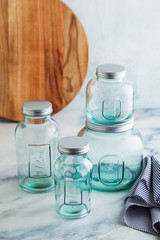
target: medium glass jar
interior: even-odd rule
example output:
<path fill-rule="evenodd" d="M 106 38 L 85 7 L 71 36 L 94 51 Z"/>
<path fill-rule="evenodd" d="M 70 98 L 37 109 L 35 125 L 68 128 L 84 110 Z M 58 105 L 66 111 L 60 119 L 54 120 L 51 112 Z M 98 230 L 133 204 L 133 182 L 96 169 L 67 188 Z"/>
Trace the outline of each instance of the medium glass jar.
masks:
<path fill-rule="evenodd" d="M 99 123 L 104 124 L 113 124 L 121 122 L 132 117 L 133 113 L 133 89 L 131 84 L 123 79 L 125 75 L 125 69 L 123 66 L 114 64 L 104 64 L 97 67 L 96 72 L 96 77 L 89 81 L 86 91 L 86 109 L 87 117 L 90 121 Z"/>
<path fill-rule="evenodd" d="M 91 210 L 91 191 L 92 169 L 92 164 L 90 160 L 87 155 L 89 149 L 89 145 L 87 140 L 79 137 L 65 137 L 59 141 L 59 145 L 58 148 L 60 153 L 59 157 L 55 163 L 54 167 L 55 185 L 55 190 L 56 210 L 59 215 L 63 217 L 72 219 L 85 217 Z"/>
<path fill-rule="evenodd" d="M 50 191 L 54 188 L 53 167 L 53 163 L 56 159 L 58 155 L 57 147 L 59 138 L 59 128 L 56 122 L 52 119 L 50 115 L 52 112 L 52 104 L 47 101 L 34 100 L 36 101 L 28 101 L 23 104 L 23 112 L 25 117 L 17 126 L 15 131 L 16 143 L 16 148 L 18 171 L 18 177 L 19 185 L 23 190 L 34 193 Z"/>
<path fill-rule="evenodd" d="M 132 186 L 141 172 L 142 167 L 143 149 L 143 144 L 142 137 L 138 130 L 133 127 L 133 118 L 123 123 L 114 125 L 102 125 L 86 121 L 86 126 L 79 132 L 78 136 L 82 136 L 88 140 L 90 145 L 90 150 L 88 156 L 92 159 L 93 167 L 92 185 L 93 189 L 103 191 L 114 191 L 126 189 Z"/>

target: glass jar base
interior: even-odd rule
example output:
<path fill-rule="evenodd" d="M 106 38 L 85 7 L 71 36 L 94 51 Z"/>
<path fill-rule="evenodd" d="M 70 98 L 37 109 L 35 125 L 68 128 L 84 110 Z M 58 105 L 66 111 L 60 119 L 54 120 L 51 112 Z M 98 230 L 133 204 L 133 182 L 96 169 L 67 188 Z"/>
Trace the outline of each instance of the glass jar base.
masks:
<path fill-rule="evenodd" d="M 93 169 L 92 185 L 92 189 L 98 191 L 109 192 L 122 191 L 131 188 L 141 173 L 142 169 L 142 163 L 141 159 L 143 158 L 142 155 L 139 159 L 140 164 L 138 169 L 133 171 L 133 169 L 131 169 L 131 167 L 124 166 L 124 173 L 122 172 L 122 168 L 120 164 L 120 161 L 116 161 L 119 163 L 117 164 L 116 164 L 112 162 L 112 165 L 107 163 L 107 161 L 103 163 L 106 163 L 100 166 L 104 167 L 102 169 L 96 164 L 94 164 Z M 110 157 L 114 157 L 113 156 L 109 156 L 110 159 L 114 160 L 114 159 Z M 104 158 L 107 159 L 107 156 Z M 114 158 L 116 156 L 115 154 Z M 118 166 L 119 168 L 116 167 Z M 117 170 L 118 168 L 118 172 Z"/>
<path fill-rule="evenodd" d="M 112 192 L 123 191 L 131 188 L 133 184 L 131 185 L 125 186 L 122 188 L 105 188 L 101 187 L 103 188 L 97 187 L 92 186 L 92 190 L 96 191 L 107 192 Z"/>
<path fill-rule="evenodd" d="M 85 204 L 82 204 L 74 206 L 63 204 L 58 208 L 60 209 L 56 210 L 57 214 L 62 217 L 70 219 L 77 219 L 82 218 L 86 216 L 90 213 L 90 210 L 88 210 Z"/>
<path fill-rule="evenodd" d="M 121 118 L 109 119 L 104 118 L 102 114 L 102 110 L 101 109 L 90 112 L 86 109 L 87 119 L 92 122 L 94 123 L 108 125 L 112 125 L 116 124 L 120 123 L 119 124 L 124 122 L 129 119 L 133 116 L 133 113 L 132 113 L 128 115 L 123 117 L 121 115 Z"/>
<path fill-rule="evenodd" d="M 116 186 L 103 185 L 101 182 L 96 182 L 96 184 L 93 180 L 92 186 L 92 190 L 106 192 L 113 192 L 126 190 L 132 187 L 135 181 L 126 183 L 123 183 L 123 182 Z"/>
<path fill-rule="evenodd" d="M 43 178 L 45 179 L 41 178 L 37 179 L 27 178 L 23 180 L 24 181 L 19 184 L 19 185 L 21 189 L 27 192 L 34 193 L 39 193 L 48 192 L 54 190 L 54 182 L 53 178 L 49 177 L 50 178 Z"/>

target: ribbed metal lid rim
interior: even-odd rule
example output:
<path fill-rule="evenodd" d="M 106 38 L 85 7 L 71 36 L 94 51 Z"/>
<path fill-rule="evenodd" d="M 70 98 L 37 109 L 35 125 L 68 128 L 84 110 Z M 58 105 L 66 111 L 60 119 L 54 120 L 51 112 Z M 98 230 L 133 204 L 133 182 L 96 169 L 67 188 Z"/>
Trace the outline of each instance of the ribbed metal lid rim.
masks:
<path fill-rule="evenodd" d="M 126 70 L 124 66 L 116 64 L 103 64 L 99 65 L 96 69 L 96 76 L 101 78 L 110 79 L 119 79 L 124 77 L 126 73 Z"/>
<path fill-rule="evenodd" d="M 79 155 L 88 153 L 89 149 L 89 144 L 87 140 L 81 137 L 75 136 L 67 137 L 60 139 L 58 146 L 58 151 L 63 154 L 74 155 Z M 73 147 L 72 144 L 73 144 L 71 141 L 71 145 L 67 147 L 66 145 L 65 147 L 65 141 L 69 143 L 69 141 L 74 140 L 72 141 L 78 140 L 78 138 L 80 143 L 79 147 L 77 146 L 78 147 Z"/>
<path fill-rule="evenodd" d="M 58 145 L 58 151 L 63 154 L 72 155 L 79 155 L 83 154 L 88 153 L 89 149 L 89 148 L 86 150 L 82 150 L 76 149 L 72 150 L 74 149 L 70 150 L 66 150 L 68 149 L 60 147 Z"/>
<path fill-rule="evenodd" d="M 34 100 L 26 102 L 23 104 L 23 108 L 22 111 L 24 115 L 33 116 L 43 116 L 51 114 L 53 110 L 52 108 L 52 104 L 48 101 L 38 100 Z"/>
<path fill-rule="evenodd" d="M 94 131 L 96 131 L 108 133 L 115 133 L 126 131 L 132 129 L 134 124 L 134 117 L 131 118 L 122 123 L 119 123 L 111 125 L 95 123 L 92 122 L 87 119 L 86 120 L 86 127 Z"/>

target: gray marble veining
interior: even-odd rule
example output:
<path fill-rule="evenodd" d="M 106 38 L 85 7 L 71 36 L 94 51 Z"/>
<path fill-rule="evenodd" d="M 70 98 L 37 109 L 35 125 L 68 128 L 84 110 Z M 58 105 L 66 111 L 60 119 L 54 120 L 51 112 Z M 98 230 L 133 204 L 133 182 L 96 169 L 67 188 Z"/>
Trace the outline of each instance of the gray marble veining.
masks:
<path fill-rule="evenodd" d="M 141 239 L 148 240 L 158 240 L 158 237 L 131 229 L 125 226 L 124 227 L 123 218 L 124 199 L 128 191 L 112 193 L 107 193 L 92 191 L 92 212 L 85 218 L 77 220 L 68 220 L 60 218 L 55 211 L 55 207 L 54 192 L 43 194 L 31 194 L 23 192 L 17 185 L 17 172 L 15 148 L 14 131 L 16 124 L 8 121 L 1 120 L 0 123 L 0 240 L 7 240 L 71 240 L 123 240 L 121 239 L 137 240 Z M 143 136 L 145 145 L 145 155 L 151 154 L 155 154 L 159 155 L 160 151 L 160 109 L 155 110 L 149 109 L 136 112 L 135 117 L 135 125 L 141 132 Z M 84 126 L 85 118 L 83 113 L 77 109 L 73 111 L 68 107 L 53 117 L 57 120 L 61 129 L 61 137 L 69 135 L 75 135 Z"/>

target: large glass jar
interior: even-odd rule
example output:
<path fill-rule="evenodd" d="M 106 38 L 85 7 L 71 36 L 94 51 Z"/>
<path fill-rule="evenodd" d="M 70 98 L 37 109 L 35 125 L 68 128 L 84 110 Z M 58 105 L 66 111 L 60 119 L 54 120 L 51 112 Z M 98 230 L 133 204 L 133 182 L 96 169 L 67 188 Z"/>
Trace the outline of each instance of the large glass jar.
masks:
<path fill-rule="evenodd" d="M 92 164 L 90 160 L 87 155 L 89 149 L 89 145 L 87 140 L 79 137 L 66 137 L 60 140 L 58 148 L 60 153 L 59 157 L 55 163 L 54 167 L 55 183 L 55 190 L 56 210 L 59 215 L 63 217 L 72 219 L 77 218 L 81 218 L 87 215 L 91 210 L 91 191 L 92 169 Z"/>
<path fill-rule="evenodd" d="M 92 159 L 93 167 L 93 179 L 92 183 L 93 189 L 103 191 L 114 191 L 126 189 L 132 186 L 141 172 L 142 167 L 143 149 L 143 143 L 141 135 L 137 129 L 133 127 L 133 119 L 131 119 L 126 122 L 120 124 L 112 125 L 102 125 L 93 123 L 87 120 L 86 122 L 86 126 L 79 132 L 78 136 L 82 136 L 88 140 L 90 145 L 90 150 L 88 156 Z"/>
<path fill-rule="evenodd" d="M 25 117 L 17 126 L 15 131 L 16 141 L 17 164 L 18 166 L 18 177 L 19 185 L 22 189 L 26 191 L 35 193 L 49 191 L 54 188 L 53 163 L 56 159 L 58 155 L 57 147 L 59 138 L 59 128 L 56 122 L 52 119 L 50 115 L 52 111 L 52 104 L 47 101 L 38 101 L 29 101 L 24 103 L 23 108 L 23 112 Z"/>
<path fill-rule="evenodd" d="M 104 124 L 113 124 L 121 122 L 129 118 L 133 115 L 133 89 L 131 83 L 123 79 L 125 75 L 125 69 L 123 66 L 114 64 L 104 64 L 97 67 L 96 72 L 96 77 L 89 81 L 86 91 L 86 109 L 87 117 L 90 121 L 99 123 Z"/>

